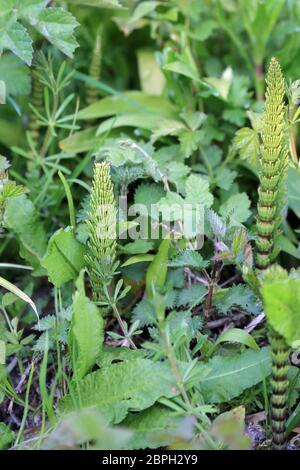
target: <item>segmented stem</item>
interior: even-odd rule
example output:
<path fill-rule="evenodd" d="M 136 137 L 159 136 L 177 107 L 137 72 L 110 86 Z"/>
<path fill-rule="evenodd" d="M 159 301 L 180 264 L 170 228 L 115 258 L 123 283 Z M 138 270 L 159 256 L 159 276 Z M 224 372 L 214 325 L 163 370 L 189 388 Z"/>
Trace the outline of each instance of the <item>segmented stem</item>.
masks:
<path fill-rule="evenodd" d="M 284 338 L 273 330 L 274 329 L 269 328 L 269 341 L 272 348 L 272 374 L 271 385 L 272 389 L 271 404 L 272 441 L 272 446 L 274 450 L 283 450 L 286 445 L 286 431 L 285 427 L 287 408 L 288 378 L 287 377 L 289 366 L 288 360 L 289 354 L 289 348 Z"/>
<path fill-rule="evenodd" d="M 98 301 L 106 300 L 103 287 L 108 284 L 113 274 L 116 252 L 116 210 L 114 194 L 114 190 L 110 175 L 110 165 L 105 162 L 95 164 L 90 206 L 87 223 L 89 235 L 88 246 L 89 252 L 86 257 L 87 264 L 93 292 L 93 300 Z"/>
<path fill-rule="evenodd" d="M 89 70 L 89 76 L 95 80 L 99 80 L 101 72 L 102 53 L 101 42 L 101 32 L 98 32 L 92 54 Z M 91 85 L 87 85 L 86 90 L 86 100 L 89 105 L 93 103 L 98 100 L 99 96 L 99 89 Z"/>
<path fill-rule="evenodd" d="M 32 85 L 31 104 L 40 112 L 43 107 L 43 95 L 44 89 L 43 85 L 38 78 L 36 73 L 33 70 L 32 77 Z M 29 124 L 28 126 L 31 137 L 34 143 L 37 144 L 39 139 L 40 126 L 38 123 L 37 117 L 32 110 L 29 115 Z"/>
<path fill-rule="evenodd" d="M 285 112 L 284 96 L 285 90 L 283 77 L 279 63 L 275 58 L 272 58 L 268 71 L 266 79 L 267 86 L 266 93 L 265 109 L 262 121 L 260 153 L 260 185 L 258 191 L 257 239 L 256 242 L 257 251 L 256 260 L 256 265 L 258 269 L 265 269 L 272 263 L 274 256 L 274 237 L 280 224 L 280 196 L 279 191 L 281 183 L 284 179 L 286 169 L 288 160 L 288 151 L 284 140 Z"/>

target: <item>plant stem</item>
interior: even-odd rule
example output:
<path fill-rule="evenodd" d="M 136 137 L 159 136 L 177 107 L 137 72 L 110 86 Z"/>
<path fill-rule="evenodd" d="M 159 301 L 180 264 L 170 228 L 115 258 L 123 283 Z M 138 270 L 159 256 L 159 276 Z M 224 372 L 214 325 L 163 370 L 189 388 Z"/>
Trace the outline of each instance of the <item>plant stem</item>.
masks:
<path fill-rule="evenodd" d="M 272 446 L 274 450 L 283 450 L 286 446 L 286 430 L 285 426 L 287 410 L 288 386 L 289 384 L 287 375 L 289 367 L 288 359 L 289 355 L 289 348 L 284 338 L 273 330 L 272 328 L 269 328 L 269 339 L 272 349 L 272 374 L 271 385 L 272 389 L 271 402 L 271 413 L 272 435 Z"/>

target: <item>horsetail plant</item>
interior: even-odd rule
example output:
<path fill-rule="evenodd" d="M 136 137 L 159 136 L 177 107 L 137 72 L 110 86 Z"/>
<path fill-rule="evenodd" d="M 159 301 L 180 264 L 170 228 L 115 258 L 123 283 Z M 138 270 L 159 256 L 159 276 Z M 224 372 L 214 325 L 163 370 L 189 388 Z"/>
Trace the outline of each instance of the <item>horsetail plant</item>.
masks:
<path fill-rule="evenodd" d="M 288 161 L 288 148 L 285 142 L 285 108 L 284 97 L 285 91 L 284 80 L 278 60 L 273 57 L 269 67 L 266 79 L 267 87 L 266 94 L 265 111 L 262 119 L 261 134 L 260 157 L 260 183 L 258 191 L 257 220 L 257 235 L 256 246 L 257 250 L 256 259 L 256 265 L 258 269 L 265 269 L 270 266 L 276 255 L 276 251 L 274 248 L 274 241 L 277 234 L 281 220 L 280 213 L 282 206 L 282 184 L 284 180 Z"/>
<path fill-rule="evenodd" d="M 102 36 L 100 28 L 97 32 L 94 46 L 91 59 L 89 70 L 89 76 L 94 80 L 99 80 L 101 72 L 102 52 Z M 86 100 L 88 105 L 93 104 L 99 97 L 99 90 L 92 85 L 88 84 L 86 88 Z"/>
<path fill-rule="evenodd" d="M 271 60 L 266 79 L 267 86 L 265 108 L 262 120 L 261 131 L 260 158 L 260 184 L 258 190 L 256 256 L 256 266 L 260 272 L 271 266 L 276 254 L 274 243 L 281 220 L 280 212 L 282 208 L 283 192 L 283 186 L 288 160 L 288 148 L 285 142 L 285 106 L 284 99 L 285 89 L 284 80 L 279 62 L 273 56 Z M 273 449 L 279 450 L 285 448 L 285 426 L 287 403 L 287 394 L 288 382 L 287 378 L 289 349 L 284 337 L 275 330 L 268 321 L 268 336 L 272 350 L 271 409 L 272 437 Z M 273 277 L 279 276 L 277 270 L 271 270 L 267 277 Z"/>
<path fill-rule="evenodd" d="M 113 185 L 111 180 L 110 171 L 110 166 L 107 162 L 95 163 L 93 182 L 92 186 L 90 206 L 87 223 L 89 236 L 88 245 L 88 253 L 86 256 L 86 260 L 92 287 L 93 300 L 98 302 L 105 301 L 106 297 L 104 287 L 109 284 L 115 271 L 116 267 L 116 208 Z"/>

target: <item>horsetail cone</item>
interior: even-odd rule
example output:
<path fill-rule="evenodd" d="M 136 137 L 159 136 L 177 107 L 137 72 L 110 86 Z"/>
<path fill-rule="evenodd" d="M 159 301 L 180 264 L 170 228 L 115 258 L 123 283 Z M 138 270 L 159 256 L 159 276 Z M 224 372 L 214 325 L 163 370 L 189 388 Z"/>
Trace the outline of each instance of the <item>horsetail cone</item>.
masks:
<path fill-rule="evenodd" d="M 274 258 L 274 238 L 280 223 L 280 219 L 279 212 L 281 208 L 279 194 L 280 186 L 284 178 L 288 160 L 288 150 L 285 140 L 284 130 L 285 126 L 285 106 L 284 99 L 285 91 L 284 80 L 279 63 L 274 56 L 271 60 L 267 74 L 266 81 L 267 86 L 265 100 L 265 109 L 262 120 L 261 133 L 260 156 L 260 183 L 258 191 L 257 220 L 257 235 L 256 246 L 257 250 L 256 259 L 256 265 L 258 269 L 266 269 L 272 262 Z"/>
<path fill-rule="evenodd" d="M 107 284 L 111 276 L 112 266 L 114 265 L 116 253 L 116 208 L 113 185 L 111 180 L 110 171 L 110 165 L 105 162 L 95 164 L 91 196 L 90 206 L 87 223 L 89 237 L 88 244 L 88 253 L 86 256 L 86 260 L 92 287 L 94 301 L 101 301 L 105 300 L 104 289 L 104 285 Z"/>

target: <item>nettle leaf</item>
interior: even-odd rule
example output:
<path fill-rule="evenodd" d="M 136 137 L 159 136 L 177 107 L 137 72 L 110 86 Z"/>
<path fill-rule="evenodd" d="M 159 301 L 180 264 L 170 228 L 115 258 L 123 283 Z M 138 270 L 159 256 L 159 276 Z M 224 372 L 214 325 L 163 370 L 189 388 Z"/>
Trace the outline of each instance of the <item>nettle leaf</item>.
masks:
<path fill-rule="evenodd" d="M 28 65 L 31 65 L 33 53 L 32 42 L 31 38 L 26 29 L 23 25 L 18 22 L 14 22 L 7 30 L 1 33 L 0 38 L 0 51 L 7 49 L 14 53 L 16 55 Z"/>
<path fill-rule="evenodd" d="M 32 18 L 45 9 L 48 4 L 49 4 L 51 0 L 18 0 L 14 3 L 18 3 L 15 6 L 17 10 L 19 16 L 24 18 L 27 19 L 31 14 Z"/>
<path fill-rule="evenodd" d="M 74 30 L 79 24 L 71 13 L 60 8 L 47 8 L 38 15 L 37 19 L 28 18 L 28 21 L 50 42 L 68 56 L 72 58 L 74 50 L 79 46 L 73 35 Z"/>
<path fill-rule="evenodd" d="M 122 4 L 117 0 L 67 0 L 67 4 L 68 3 L 76 5 L 81 5 L 94 7 L 105 8 L 111 9 L 124 8 Z"/>
<path fill-rule="evenodd" d="M 199 284 L 195 284 L 185 288 L 179 292 L 176 304 L 178 306 L 188 306 L 192 307 L 202 303 L 203 300 L 207 292 L 207 288 L 203 285 Z"/>
<path fill-rule="evenodd" d="M 77 277 L 80 271 L 85 265 L 84 257 L 86 249 L 84 245 L 83 245 L 75 239 L 74 233 L 71 227 L 67 227 L 66 229 L 60 229 L 56 232 L 54 234 L 49 241 L 47 251 L 43 259 L 41 264 L 47 271 L 49 279 L 56 287 L 60 287 L 65 283 Z"/>
<path fill-rule="evenodd" d="M 238 149 L 240 156 L 242 160 L 247 160 L 255 166 L 253 167 L 257 167 L 258 163 L 259 147 L 259 142 L 258 133 L 256 130 L 246 127 L 238 130 L 235 135 L 234 142 L 235 147 Z"/>
<path fill-rule="evenodd" d="M 221 170 L 217 171 L 216 178 L 217 185 L 222 189 L 227 190 L 229 190 L 233 183 L 237 175 L 237 171 L 232 171 L 225 167 L 224 166 Z"/>
<path fill-rule="evenodd" d="M 4 81 L 6 85 L 6 93 L 9 95 L 28 95 L 31 90 L 31 82 L 30 71 L 22 61 L 17 57 L 12 54 L 5 54 L 0 57 L 0 80 Z"/>
<path fill-rule="evenodd" d="M 181 151 L 182 151 L 185 157 L 185 158 L 189 158 L 193 152 L 197 150 L 203 134 L 202 131 L 196 130 L 197 131 L 189 130 L 182 130 L 179 134 L 179 139 Z"/>
<path fill-rule="evenodd" d="M 84 273 L 82 270 L 76 284 L 77 290 L 73 299 L 73 310 L 71 330 L 71 342 L 73 337 L 74 337 L 77 346 L 76 351 L 77 358 L 76 365 L 77 373 L 80 378 L 84 377 L 90 370 L 96 362 L 99 357 L 104 341 L 104 322 L 99 309 L 85 294 L 84 283 Z M 70 346 L 73 347 L 72 341 Z"/>
<path fill-rule="evenodd" d="M 181 418 L 172 414 L 170 410 L 164 407 L 157 405 L 155 405 L 150 408 L 137 414 L 138 413 L 133 413 L 129 414 L 122 424 L 127 429 L 131 430 L 134 434 L 127 444 L 127 449 L 135 449 L 156 448 L 166 446 L 172 442 L 175 436 L 176 431 L 181 421 Z"/>
<path fill-rule="evenodd" d="M 213 203 L 213 197 L 209 190 L 209 183 L 206 179 L 199 175 L 192 174 L 187 178 L 186 183 L 186 195 L 185 202 L 195 204 L 202 204 L 209 208 Z"/>
<path fill-rule="evenodd" d="M 101 412 L 106 420 L 111 423 L 119 423 L 125 418 L 129 410 L 139 411 L 151 407 L 159 398 L 164 397 L 170 398 L 179 394 L 177 389 L 175 380 L 168 364 L 166 363 L 156 363 L 148 359 L 137 358 L 127 362 L 113 364 L 88 375 L 83 379 L 79 381 L 80 399 L 82 407 L 89 407 L 96 406 Z M 78 393 L 75 388 L 73 393 L 63 399 L 60 403 L 60 409 L 66 412 L 71 411 L 76 407 L 76 403 L 79 399 Z"/>
<path fill-rule="evenodd" d="M 259 351 L 247 350 L 237 355 L 229 356 L 215 356 L 206 364 L 210 369 L 209 373 L 200 381 L 200 389 L 207 401 L 211 403 L 220 403 L 227 402 L 238 396 L 246 389 L 259 383 L 271 373 L 271 356 L 268 348 L 263 348 Z"/>
<path fill-rule="evenodd" d="M 139 326 L 142 327 L 149 325 L 152 325 L 156 323 L 156 314 L 152 302 L 146 299 L 143 299 L 135 306 L 133 310 L 132 317 L 133 322 L 138 321 L 139 321 Z"/>
<path fill-rule="evenodd" d="M 222 217 L 229 220 L 232 226 L 241 224 L 247 221 L 251 214 L 251 211 L 249 210 L 251 203 L 249 198 L 246 193 L 240 193 L 232 196 L 224 203 L 221 206 L 219 211 Z"/>
<path fill-rule="evenodd" d="M 245 310 L 250 313 L 258 314 L 261 310 L 261 304 L 254 294 L 251 289 L 244 285 L 241 284 L 239 285 L 217 291 L 213 296 L 213 304 L 218 310 L 220 313 L 227 314 L 233 306 L 238 307 Z"/>
<path fill-rule="evenodd" d="M 35 208 L 31 200 L 24 194 L 8 199 L 7 201 L 4 218 L 6 226 L 14 231 L 17 235 L 21 244 L 21 256 L 30 261 L 34 267 L 39 265 L 41 260 L 44 255 L 47 246 L 46 233 Z"/>
<path fill-rule="evenodd" d="M 179 254 L 168 263 L 169 267 L 189 267 L 197 269 L 202 269 L 206 268 L 209 264 L 208 260 L 204 260 L 200 253 L 196 252 L 198 251 L 187 250 L 185 251 L 184 251 Z"/>
<path fill-rule="evenodd" d="M 285 338 L 286 342 L 290 345 L 295 341 L 300 339 L 300 278 L 289 278 L 271 282 L 266 282 L 262 289 L 263 299 L 266 316 L 270 324 L 274 330 Z"/>

